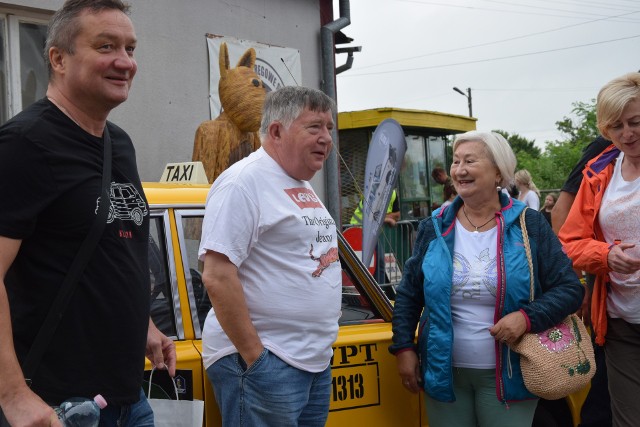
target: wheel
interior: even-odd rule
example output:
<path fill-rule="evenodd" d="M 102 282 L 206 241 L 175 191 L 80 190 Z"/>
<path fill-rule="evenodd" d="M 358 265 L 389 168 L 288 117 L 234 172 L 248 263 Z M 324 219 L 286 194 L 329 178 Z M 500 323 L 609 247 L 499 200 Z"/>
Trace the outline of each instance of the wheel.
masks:
<path fill-rule="evenodd" d="M 109 208 L 107 219 L 107 223 L 112 223 L 115 218 L 115 209 L 113 205 L 110 205 Z"/>
<path fill-rule="evenodd" d="M 131 212 L 131 217 L 134 222 L 138 226 L 142 224 L 144 215 L 143 214 L 140 208 L 134 208 Z"/>

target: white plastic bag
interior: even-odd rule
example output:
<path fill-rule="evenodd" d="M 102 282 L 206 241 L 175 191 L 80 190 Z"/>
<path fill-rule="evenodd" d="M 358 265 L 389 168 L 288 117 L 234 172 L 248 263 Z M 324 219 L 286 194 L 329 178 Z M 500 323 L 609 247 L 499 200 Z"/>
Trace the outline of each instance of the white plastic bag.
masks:
<path fill-rule="evenodd" d="M 204 402 L 200 400 L 179 400 L 178 391 L 174 379 L 172 379 L 176 396 L 176 400 L 162 399 L 147 399 L 154 412 L 155 427 L 203 427 Z M 149 389 L 148 396 L 150 396 L 153 372 L 155 372 L 155 367 L 151 372 L 149 379 Z"/>

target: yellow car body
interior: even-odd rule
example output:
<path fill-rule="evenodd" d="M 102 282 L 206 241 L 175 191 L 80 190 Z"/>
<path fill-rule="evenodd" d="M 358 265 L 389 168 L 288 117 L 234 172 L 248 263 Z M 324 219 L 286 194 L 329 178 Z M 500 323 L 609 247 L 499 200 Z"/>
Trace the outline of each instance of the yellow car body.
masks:
<path fill-rule="evenodd" d="M 217 427 L 222 425 L 212 389 L 203 367 L 201 331 L 210 303 L 199 276 L 203 268 L 197 258 L 200 235 L 200 227 L 209 186 L 159 183 L 143 183 L 151 218 L 150 259 L 151 291 L 151 315 L 157 326 L 175 341 L 177 353 L 177 381 L 180 399 L 205 400 L 205 427 Z M 388 351 L 392 336 L 391 323 L 392 306 L 385 294 L 341 235 L 339 241 L 340 260 L 343 268 L 343 313 L 331 363 L 333 379 L 331 403 L 327 426 L 340 427 L 362 425 L 384 427 L 388 426 L 419 427 L 428 426 L 422 394 L 412 394 L 403 387 L 397 372 L 395 358 Z M 571 423 L 557 425 L 578 425 L 579 409 L 584 399 L 584 393 L 563 400 L 563 412 L 570 414 Z M 155 382 L 170 381 L 164 372 L 156 372 L 153 377 L 154 385 L 152 395 L 168 398 L 174 390 Z M 147 360 L 146 370 L 152 368 Z"/>
<path fill-rule="evenodd" d="M 152 318 L 160 329 L 175 340 L 177 353 L 178 381 L 181 398 L 205 400 L 205 426 L 210 427 L 221 426 L 220 417 L 210 383 L 203 368 L 201 334 L 204 318 L 210 306 L 207 295 L 197 277 L 202 268 L 196 257 L 200 235 L 200 222 L 204 214 L 204 206 L 209 186 L 156 183 L 143 183 L 151 217 L 151 236 L 155 254 L 150 251 L 152 278 Z M 341 239 L 339 246 L 341 264 L 350 268 L 344 273 L 349 279 L 349 286 L 344 288 L 343 311 L 338 337 L 334 345 L 332 398 L 327 426 L 365 425 L 376 426 L 427 426 L 421 396 L 407 391 L 402 385 L 396 369 L 395 357 L 387 351 L 391 341 L 391 303 L 345 241 Z M 164 374 L 156 371 L 153 378 L 154 383 Z M 152 368 L 147 360 L 147 370 Z M 165 387 L 167 396 L 172 394 Z"/>

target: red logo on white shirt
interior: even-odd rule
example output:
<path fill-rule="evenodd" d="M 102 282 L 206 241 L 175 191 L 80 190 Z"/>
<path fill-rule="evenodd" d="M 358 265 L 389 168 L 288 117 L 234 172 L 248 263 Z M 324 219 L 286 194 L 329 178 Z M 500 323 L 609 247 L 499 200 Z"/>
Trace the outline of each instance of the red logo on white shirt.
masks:
<path fill-rule="evenodd" d="M 320 200 L 317 196 L 311 189 L 303 187 L 293 188 L 284 190 L 289 196 L 301 209 L 308 208 L 321 208 L 322 206 Z"/>

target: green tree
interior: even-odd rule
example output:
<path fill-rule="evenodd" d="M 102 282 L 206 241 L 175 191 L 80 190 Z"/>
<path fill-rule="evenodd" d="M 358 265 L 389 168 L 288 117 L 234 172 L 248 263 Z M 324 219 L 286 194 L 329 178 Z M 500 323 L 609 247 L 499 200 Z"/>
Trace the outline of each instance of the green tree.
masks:
<path fill-rule="evenodd" d="M 535 146 L 535 140 L 530 140 L 520 135 L 516 134 L 511 134 L 503 130 L 493 130 L 493 132 L 501 134 L 504 138 L 508 141 L 517 157 L 522 153 L 527 153 L 530 157 L 535 158 L 539 158 L 542 153 L 541 149 Z"/>
<path fill-rule="evenodd" d="M 535 145 L 535 140 L 530 140 L 518 134 L 508 132 L 501 130 L 492 131 L 501 134 L 509 143 L 513 150 L 517 160 L 517 170 L 526 169 L 531 173 L 538 188 L 549 188 L 549 178 L 553 173 L 553 168 L 549 163 L 549 159 L 543 154 L 541 149 Z"/>
<path fill-rule="evenodd" d="M 572 113 L 577 117 L 573 119 L 565 116 L 561 121 L 556 122 L 557 129 L 568 136 L 568 139 L 561 142 L 585 147 L 600 134 L 597 128 L 596 111 L 595 98 L 588 103 L 584 102 L 577 102 L 573 103 Z"/>
<path fill-rule="evenodd" d="M 547 141 L 543 152 L 533 145 L 535 141 L 530 141 L 516 134 L 511 134 L 498 130 L 511 144 L 517 159 L 517 170 L 526 169 L 530 172 L 538 188 L 544 190 L 559 189 L 562 185 L 571 171 L 582 155 L 582 150 L 599 135 L 596 124 L 595 99 L 590 102 L 573 102 L 572 117 L 565 117 L 556 123 L 557 129 L 567 137 L 556 141 Z"/>
<path fill-rule="evenodd" d="M 565 117 L 556 123 L 557 129 L 568 137 L 563 140 L 547 142 L 545 150 L 544 157 L 550 161 L 550 165 L 539 165 L 546 168 L 547 186 L 539 188 L 560 188 L 575 165 L 581 157 L 583 149 L 599 135 L 599 130 L 597 129 L 596 108 L 596 103 L 594 98 L 589 102 L 576 102 L 572 104 L 573 107 L 572 112 L 575 117 Z"/>

